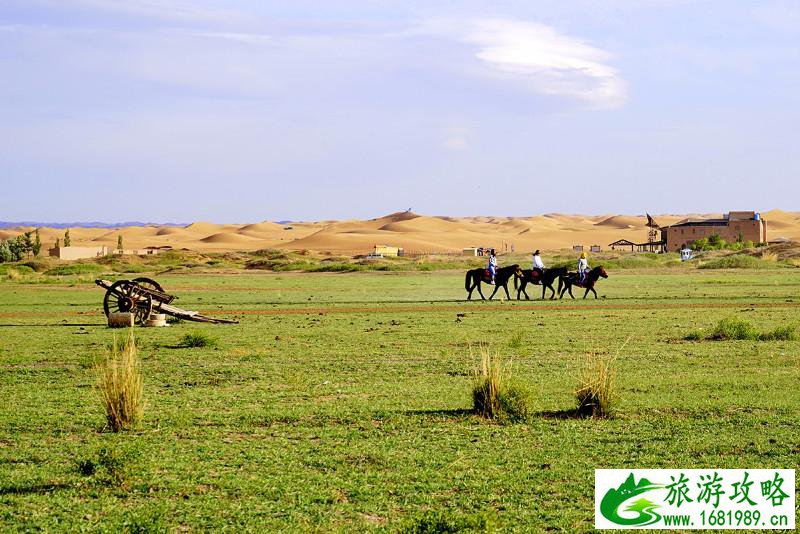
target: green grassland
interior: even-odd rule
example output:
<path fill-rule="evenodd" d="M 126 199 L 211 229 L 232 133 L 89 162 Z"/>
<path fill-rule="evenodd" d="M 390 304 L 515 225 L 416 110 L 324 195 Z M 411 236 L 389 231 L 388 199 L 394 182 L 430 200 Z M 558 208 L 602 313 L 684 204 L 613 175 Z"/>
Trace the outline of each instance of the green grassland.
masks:
<path fill-rule="evenodd" d="M 795 468 L 800 456 L 800 341 L 686 341 L 688 332 L 710 333 L 721 319 L 735 316 L 749 321 L 761 331 L 800 322 L 800 269 L 699 269 L 662 263 L 652 268 L 609 269 L 610 279 L 599 281 L 599 300 L 465 302 L 463 273 L 457 271 L 326 273 L 268 272 L 240 269 L 251 257 L 196 260 L 202 269 L 166 264 L 150 269 L 181 306 L 240 321 L 239 325 L 174 324 L 167 328 L 137 329 L 147 401 L 143 423 L 135 430 L 116 434 L 104 430 L 104 415 L 96 396 L 93 365 L 123 333 L 105 328 L 101 309 L 102 291 L 90 283 L 95 276 L 128 277 L 113 265 L 0 276 L 0 530 L 123 530 L 136 531 L 237 529 L 305 531 L 414 530 L 436 522 L 519 531 L 589 531 L 593 524 L 593 472 L 595 468 Z M 532 416 L 521 423 L 499 424 L 471 414 L 470 383 L 482 346 L 513 360 L 513 374 L 533 391 Z M 618 354 L 618 413 L 612 420 L 572 418 L 576 373 L 589 353 Z M 181 340 L 191 332 L 213 335 L 217 346 L 188 348 Z"/>

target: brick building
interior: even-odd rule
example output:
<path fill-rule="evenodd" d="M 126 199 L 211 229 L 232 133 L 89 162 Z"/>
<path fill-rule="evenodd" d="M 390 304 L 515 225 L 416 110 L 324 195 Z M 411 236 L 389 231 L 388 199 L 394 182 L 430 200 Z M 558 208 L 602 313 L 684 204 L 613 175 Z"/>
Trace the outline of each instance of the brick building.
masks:
<path fill-rule="evenodd" d="M 751 241 L 755 243 L 767 243 L 767 221 L 761 218 L 759 213 L 752 211 L 732 211 L 719 219 L 687 219 L 673 225 L 661 228 L 661 240 L 665 250 L 670 252 L 678 251 L 691 245 L 695 240 L 717 234 L 727 242 L 744 241 Z"/>

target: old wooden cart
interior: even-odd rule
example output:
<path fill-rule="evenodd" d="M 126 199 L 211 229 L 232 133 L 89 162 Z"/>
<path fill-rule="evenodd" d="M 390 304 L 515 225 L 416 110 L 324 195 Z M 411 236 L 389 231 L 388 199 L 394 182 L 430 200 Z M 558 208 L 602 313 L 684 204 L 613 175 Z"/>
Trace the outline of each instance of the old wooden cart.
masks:
<path fill-rule="evenodd" d="M 159 313 L 186 320 L 198 322 L 217 323 L 237 323 L 239 321 L 207 317 L 195 311 L 185 310 L 171 304 L 177 297 L 165 292 L 159 283 L 152 279 L 144 277 L 140 277 L 132 280 L 120 280 L 113 282 L 100 279 L 95 280 L 95 283 L 106 291 L 103 301 L 103 306 L 106 316 L 116 312 L 129 312 L 133 314 L 137 324 L 144 325 L 152 313 Z"/>

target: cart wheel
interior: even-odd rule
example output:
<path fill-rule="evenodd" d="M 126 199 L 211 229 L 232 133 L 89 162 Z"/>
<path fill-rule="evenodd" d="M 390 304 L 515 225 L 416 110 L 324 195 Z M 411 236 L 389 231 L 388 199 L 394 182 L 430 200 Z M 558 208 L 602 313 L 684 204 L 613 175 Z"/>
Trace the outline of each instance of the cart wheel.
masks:
<path fill-rule="evenodd" d="M 149 294 L 142 291 L 134 284 L 127 280 L 120 280 L 111 285 L 105 294 L 103 303 L 104 311 L 107 316 L 115 312 L 130 312 L 134 314 L 135 322 L 140 325 L 144 325 L 148 319 L 152 310 L 152 300 Z"/>
<path fill-rule="evenodd" d="M 159 283 L 152 279 L 147 277 L 139 277 L 132 280 L 134 282 L 147 289 L 155 290 L 163 293 L 164 292 L 162 287 Z"/>

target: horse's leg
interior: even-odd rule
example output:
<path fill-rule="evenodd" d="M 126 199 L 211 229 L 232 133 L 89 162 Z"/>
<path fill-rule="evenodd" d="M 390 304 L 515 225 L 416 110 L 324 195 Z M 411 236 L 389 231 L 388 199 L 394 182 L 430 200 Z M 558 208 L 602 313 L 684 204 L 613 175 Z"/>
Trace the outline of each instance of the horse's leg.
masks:
<path fill-rule="evenodd" d="M 572 285 L 571 282 L 568 286 L 568 291 L 570 295 L 570 296 L 573 300 L 575 298 L 572 291 Z"/>
<path fill-rule="evenodd" d="M 490 296 L 488 300 L 492 300 L 494 296 L 498 290 L 500 286 L 499 286 L 496 284 L 495 283 L 494 290 Z"/>
<path fill-rule="evenodd" d="M 479 279 L 476 283 L 476 286 L 480 295 L 482 299 L 482 300 L 486 300 L 486 299 L 482 292 L 481 286 L 481 282 Z"/>
<path fill-rule="evenodd" d="M 596 292 L 596 291 L 593 286 L 590 288 L 594 295 L 595 299 L 599 298 L 598 297 L 597 293 Z"/>
<path fill-rule="evenodd" d="M 541 299 L 544 300 L 545 298 L 545 292 L 547 287 L 548 287 L 544 281 L 542 283 L 542 295 Z M 552 288 L 551 289 L 552 291 Z"/>
<path fill-rule="evenodd" d="M 507 300 L 511 300 L 508 289 L 507 285 L 507 281 L 503 286 L 504 289 L 507 297 Z"/>
<path fill-rule="evenodd" d="M 587 287 L 584 294 L 583 298 L 585 299 L 589 292 L 589 291 L 593 289 L 591 287 Z"/>

